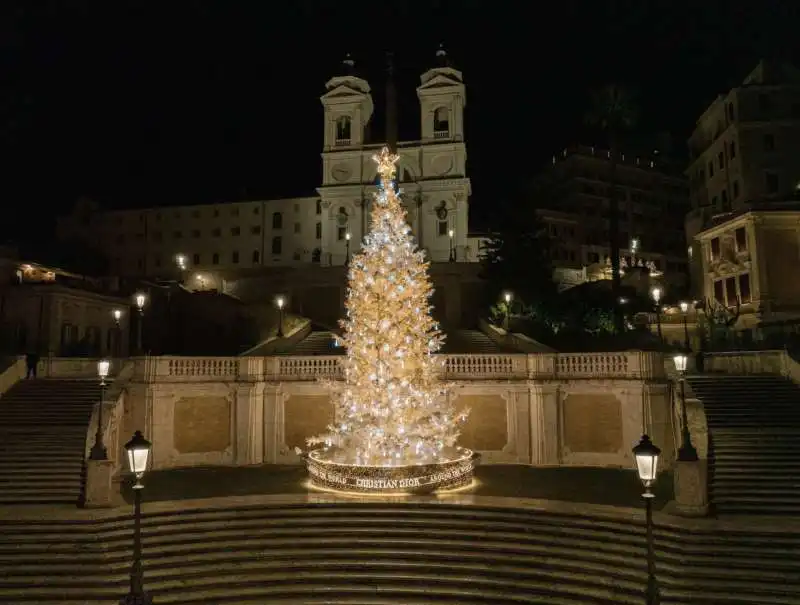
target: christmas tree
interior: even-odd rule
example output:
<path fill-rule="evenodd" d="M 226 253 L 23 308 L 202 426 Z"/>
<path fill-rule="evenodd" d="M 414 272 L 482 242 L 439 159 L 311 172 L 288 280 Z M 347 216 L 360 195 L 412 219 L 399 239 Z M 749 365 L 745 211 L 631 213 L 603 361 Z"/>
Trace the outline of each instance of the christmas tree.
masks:
<path fill-rule="evenodd" d="M 351 259 L 349 270 L 349 287 L 346 300 L 346 317 L 341 323 L 343 334 L 341 342 L 348 352 L 342 363 L 343 381 L 328 383 L 334 402 L 334 419 L 326 434 L 309 440 L 309 444 L 322 444 L 329 450 L 327 458 L 341 463 L 375 466 L 396 466 L 434 463 L 450 457 L 459 433 L 457 429 L 466 417 L 466 411 L 457 411 L 447 396 L 447 386 L 439 380 L 440 363 L 433 355 L 441 347 L 443 337 L 431 315 L 430 299 L 433 289 L 427 273 L 428 264 L 414 243 L 394 180 L 398 157 L 385 148 L 374 157 L 381 180 L 372 207 L 370 233 L 365 237 L 362 250 Z"/>

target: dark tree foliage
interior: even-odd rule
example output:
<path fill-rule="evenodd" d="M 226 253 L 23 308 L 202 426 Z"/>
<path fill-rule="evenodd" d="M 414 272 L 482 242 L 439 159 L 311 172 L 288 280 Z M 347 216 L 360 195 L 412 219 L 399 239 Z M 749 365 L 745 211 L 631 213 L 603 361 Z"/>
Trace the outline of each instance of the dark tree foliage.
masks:
<path fill-rule="evenodd" d="M 517 314 L 533 314 L 544 319 L 552 313 L 557 291 L 548 254 L 549 248 L 549 236 L 531 208 L 510 208 L 508 203 L 496 208 L 495 228 L 487 242 L 482 260 L 482 275 L 488 286 L 489 303 L 494 304 L 501 300 L 504 292 L 513 293 L 513 312 Z"/>
<path fill-rule="evenodd" d="M 23 260 L 40 263 L 44 265 L 62 269 L 69 272 L 87 276 L 98 277 L 109 275 L 109 260 L 104 253 L 87 243 L 80 241 L 59 242 L 52 240 L 48 242 L 40 242 L 35 245 L 22 246 L 21 255 Z"/>

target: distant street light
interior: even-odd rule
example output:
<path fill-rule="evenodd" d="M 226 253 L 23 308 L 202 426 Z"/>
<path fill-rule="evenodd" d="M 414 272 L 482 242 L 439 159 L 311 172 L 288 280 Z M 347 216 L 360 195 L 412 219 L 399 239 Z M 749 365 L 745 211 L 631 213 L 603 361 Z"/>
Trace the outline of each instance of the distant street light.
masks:
<path fill-rule="evenodd" d="M 511 304 L 513 300 L 513 294 L 510 292 L 505 292 L 503 296 L 505 303 L 505 315 L 504 328 L 507 333 L 509 330 L 510 324 L 510 320 Z"/>
<path fill-rule="evenodd" d="M 346 247 L 346 256 L 345 265 L 348 265 L 350 261 L 350 248 L 351 236 L 350 232 L 345 233 Z"/>
<path fill-rule="evenodd" d="M 679 304 L 681 311 L 683 315 L 683 321 L 685 341 L 684 345 L 687 352 L 691 350 L 687 319 L 688 317 L 689 303 L 685 301 L 681 301 Z"/>
<path fill-rule="evenodd" d="M 678 452 L 678 460 L 683 461 L 694 462 L 699 460 L 698 453 L 691 440 L 685 391 L 685 378 L 688 362 L 688 356 L 681 352 L 676 354 L 673 358 L 675 365 L 680 377 L 681 420 L 682 428 L 682 443 Z"/>
<path fill-rule="evenodd" d="M 103 359 L 97 362 L 97 371 L 100 382 L 100 399 L 98 409 L 98 422 L 95 437 L 95 442 L 91 449 L 89 459 L 92 460 L 108 460 L 107 451 L 103 441 L 103 415 L 104 397 L 106 382 L 106 378 L 108 377 L 111 365 L 109 360 Z"/>
<path fill-rule="evenodd" d="M 658 287 L 654 287 L 651 291 L 651 295 L 655 304 L 656 312 L 657 326 L 658 336 L 660 340 L 663 340 L 662 332 L 661 319 L 661 310 L 659 304 L 662 294 L 662 290 Z"/>
<path fill-rule="evenodd" d="M 275 303 L 279 310 L 279 315 L 277 333 L 277 338 L 282 338 L 284 335 L 283 328 L 284 318 L 284 314 L 285 298 L 282 296 L 276 296 Z"/>
<path fill-rule="evenodd" d="M 134 299 L 138 311 L 137 334 L 137 346 L 136 348 L 138 356 L 143 354 L 142 334 L 144 315 L 144 310 L 147 300 L 147 296 L 143 293 L 140 292 L 135 294 Z"/>
<path fill-rule="evenodd" d="M 450 248 L 449 255 L 449 262 L 455 262 L 456 258 L 454 238 L 455 232 L 453 228 L 448 231 Z"/>

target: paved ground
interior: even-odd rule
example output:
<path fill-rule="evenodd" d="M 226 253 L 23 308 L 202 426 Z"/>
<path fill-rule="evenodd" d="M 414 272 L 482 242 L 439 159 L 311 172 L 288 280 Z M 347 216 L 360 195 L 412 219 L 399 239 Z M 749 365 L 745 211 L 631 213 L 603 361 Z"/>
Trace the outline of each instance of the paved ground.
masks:
<path fill-rule="evenodd" d="M 477 467 L 478 484 L 469 493 L 479 496 L 507 497 L 577 502 L 635 508 L 641 506 L 641 486 L 634 471 L 615 469 L 561 468 L 534 468 L 518 465 L 493 465 Z M 308 492 L 305 467 L 265 465 L 250 467 L 211 467 L 155 471 L 145 476 L 147 502 L 200 499 L 230 496 L 304 494 Z M 667 473 L 660 477 L 655 490 L 657 495 L 655 506 L 660 509 L 672 498 L 672 477 Z M 122 488 L 125 501 L 132 502 L 128 483 Z"/>

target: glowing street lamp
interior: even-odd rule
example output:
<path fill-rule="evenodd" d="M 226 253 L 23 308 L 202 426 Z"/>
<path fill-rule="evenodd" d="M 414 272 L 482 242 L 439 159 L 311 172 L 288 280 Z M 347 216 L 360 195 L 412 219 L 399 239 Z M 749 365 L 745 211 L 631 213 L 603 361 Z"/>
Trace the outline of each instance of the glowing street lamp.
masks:
<path fill-rule="evenodd" d="M 117 326 L 119 326 L 120 320 L 121 320 L 122 312 L 120 309 L 114 309 L 112 312 L 112 316 Z"/>
<path fill-rule="evenodd" d="M 639 443 L 632 450 L 636 462 L 636 466 L 639 478 L 645 489 L 642 495 L 646 506 L 646 531 L 648 580 L 646 598 L 647 605 L 654 605 L 657 601 L 657 589 L 655 577 L 655 561 L 653 537 L 652 503 L 654 496 L 651 489 L 657 479 L 658 467 L 658 462 L 661 450 L 653 444 L 647 435 L 643 435 Z"/>
<path fill-rule="evenodd" d="M 346 246 L 346 258 L 345 265 L 349 264 L 350 258 L 350 249 L 351 235 L 349 231 L 345 234 Z"/>
<path fill-rule="evenodd" d="M 655 304 L 656 310 L 656 314 L 658 335 L 659 339 L 663 339 L 662 333 L 661 318 L 661 310 L 659 306 L 659 302 L 661 298 L 662 294 L 662 290 L 658 287 L 654 287 L 651 291 L 651 296 Z"/>
<path fill-rule="evenodd" d="M 689 303 L 685 301 L 681 301 L 679 304 L 681 311 L 683 315 L 683 322 L 684 330 L 685 342 L 684 344 L 687 352 L 691 350 L 689 336 L 687 319 L 688 317 Z"/>
<path fill-rule="evenodd" d="M 132 439 L 125 444 L 129 468 L 134 475 L 136 480 L 133 487 L 134 495 L 134 531 L 133 560 L 130 575 L 130 586 L 129 593 L 120 601 L 121 605 L 152 605 L 152 601 L 145 591 L 143 585 L 143 580 L 141 544 L 141 495 L 143 487 L 141 480 L 147 470 L 152 444 L 142 436 L 141 431 L 136 431 Z"/>
<path fill-rule="evenodd" d="M 511 304 L 513 300 L 513 294 L 510 292 L 506 292 L 502 295 L 505 302 L 505 315 L 504 328 L 507 333 L 509 331 L 510 321 L 510 316 Z"/>
<path fill-rule="evenodd" d="M 685 376 L 688 364 L 688 357 L 684 352 L 679 352 L 673 356 L 674 363 L 680 377 L 681 420 L 682 428 L 682 442 L 678 452 L 678 461 L 695 462 L 699 460 L 698 453 L 691 440 L 686 402 L 685 387 Z"/>
<path fill-rule="evenodd" d="M 284 335 L 283 331 L 284 315 L 285 298 L 282 296 L 276 296 L 275 303 L 278 308 L 279 312 L 279 316 L 277 333 L 277 337 L 282 338 Z"/>
<path fill-rule="evenodd" d="M 111 363 L 106 359 L 98 360 L 97 367 L 97 373 L 100 380 L 100 399 L 98 408 L 97 427 L 95 437 L 95 442 L 91 448 L 89 460 L 108 460 L 107 451 L 103 441 L 103 415 L 104 395 L 106 383 L 106 379 L 109 374 Z"/>
<path fill-rule="evenodd" d="M 147 297 L 143 292 L 139 292 L 134 295 L 134 301 L 138 311 L 137 334 L 137 354 L 141 355 L 143 353 L 142 340 L 142 329 L 144 317 L 144 308 L 147 301 Z"/>
<path fill-rule="evenodd" d="M 455 233 L 454 229 L 450 229 L 448 232 L 450 248 L 449 255 L 449 262 L 455 262 L 456 260 L 455 248 L 454 241 L 454 237 Z"/>

